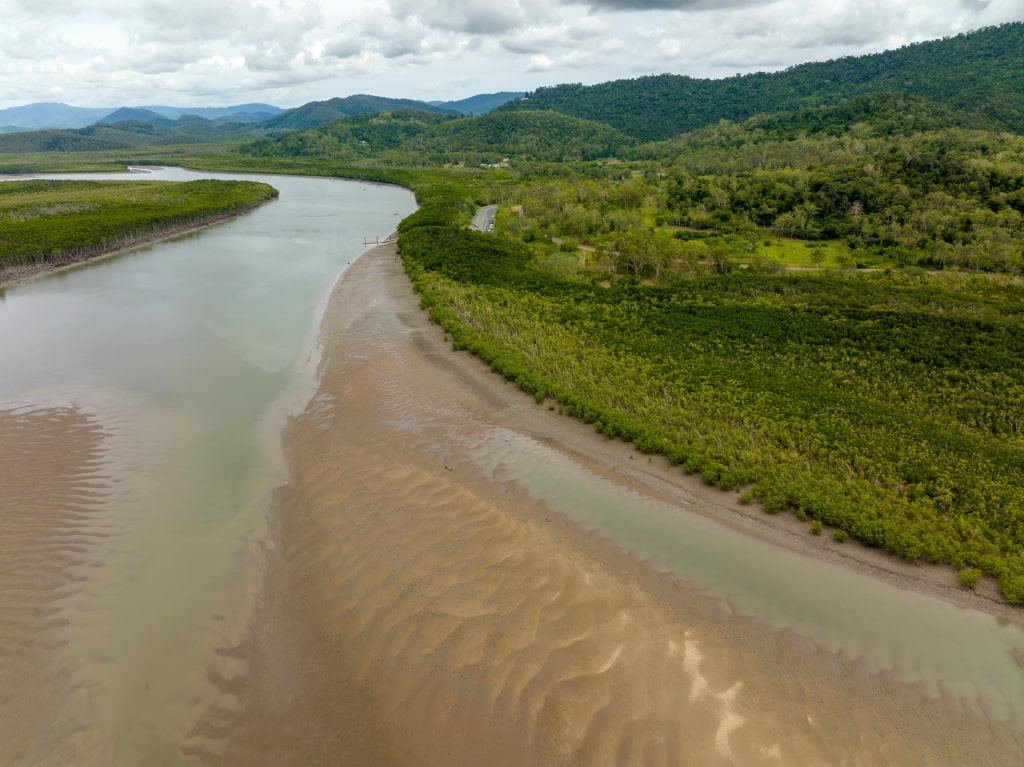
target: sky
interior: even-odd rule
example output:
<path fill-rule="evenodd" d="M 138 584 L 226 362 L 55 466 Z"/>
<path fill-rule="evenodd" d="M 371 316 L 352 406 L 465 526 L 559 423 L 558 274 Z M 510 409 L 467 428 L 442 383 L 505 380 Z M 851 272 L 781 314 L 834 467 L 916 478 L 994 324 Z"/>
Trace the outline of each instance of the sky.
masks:
<path fill-rule="evenodd" d="M 89 107 L 143 106 L 225 106 L 259 101 L 285 107 L 359 93 L 424 100 L 455 100 L 482 93 L 524 91 L 562 83 L 592 83 L 664 73 L 716 78 L 741 73 L 779 70 L 796 64 L 880 51 L 1024 18 L 1024 0 L 331 0 L 0 0 L 0 108 L 49 101 Z"/>

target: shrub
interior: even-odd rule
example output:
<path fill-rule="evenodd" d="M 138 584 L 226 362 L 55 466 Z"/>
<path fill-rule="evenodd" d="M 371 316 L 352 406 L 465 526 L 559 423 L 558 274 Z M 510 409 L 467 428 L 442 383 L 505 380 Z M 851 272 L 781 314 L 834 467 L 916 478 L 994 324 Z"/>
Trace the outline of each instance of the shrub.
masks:
<path fill-rule="evenodd" d="M 961 568 L 958 575 L 960 584 L 967 589 L 974 589 L 981 578 L 982 572 L 974 567 L 966 566 Z"/>

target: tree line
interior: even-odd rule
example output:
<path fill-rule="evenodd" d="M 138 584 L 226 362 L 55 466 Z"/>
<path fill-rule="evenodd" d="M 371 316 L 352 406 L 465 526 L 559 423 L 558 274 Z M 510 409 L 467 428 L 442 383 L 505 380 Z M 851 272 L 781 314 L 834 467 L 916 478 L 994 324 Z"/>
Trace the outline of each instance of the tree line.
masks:
<path fill-rule="evenodd" d="M 198 225 L 246 211 L 277 197 L 277 190 L 265 183 L 206 180 L 184 182 L 132 181 L 79 181 L 33 180 L 4 182 L 0 186 L 0 268 L 40 263 L 59 264 L 82 259 L 127 246 L 169 230 Z"/>

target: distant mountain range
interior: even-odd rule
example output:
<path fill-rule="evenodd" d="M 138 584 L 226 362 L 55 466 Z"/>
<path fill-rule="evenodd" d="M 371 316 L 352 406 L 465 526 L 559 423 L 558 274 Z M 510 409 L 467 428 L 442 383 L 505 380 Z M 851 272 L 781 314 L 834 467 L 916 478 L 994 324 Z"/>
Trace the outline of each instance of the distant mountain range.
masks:
<path fill-rule="evenodd" d="M 219 124 L 246 124 L 267 123 L 267 129 L 287 130 L 312 127 L 340 117 L 406 109 L 462 115 L 484 114 L 508 101 L 523 96 L 522 91 L 477 95 L 463 100 L 426 102 L 408 99 L 392 99 L 367 95 L 357 95 L 310 103 L 290 110 L 263 103 L 250 103 L 224 107 L 177 107 L 156 105 L 127 107 L 93 108 L 77 107 L 61 103 L 37 103 L 0 110 L 0 133 L 57 129 L 79 129 L 99 124 L 112 125 L 121 122 L 145 123 L 171 128 L 199 119 Z"/>
<path fill-rule="evenodd" d="M 37 103 L 0 110 L 0 132 L 8 132 L 47 129 L 66 129 L 83 128 L 99 122 L 112 125 L 111 116 L 124 112 L 139 112 L 149 119 L 164 118 L 173 121 L 185 115 L 193 115 L 209 120 L 223 120 L 229 117 L 238 122 L 251 122 L 254 115 L 260 120 L 265 120 L 284 112 L 282 108 L 266 104 L 248 104 L 226 107 L 203 107 L 187 108 L 160 106 L 94 108 L 78 107 L 60 103 Z M 134 118 L 125 116 L 119 119 L 139 119 L 137 114 Z"/>
<path fill-rule="evenodd" d="M 432 101 L 427 103 L 433 106 L 439 107 L 447 111 L 453 111 L 468 116 L 486 114 L 508 102 L 524 97 L 525 92 L 500 92 L 491 94 L 482 94 L 456 101 Z"/>
<path fill-rule="evenodd" d="M 274 118 L 273 122 L 289 120 L 296 130 L 267 132 L 240 147 L 241 152 L 263 157 L 306 157 L 355 164 L 384 156 L 390 162 L 490 165 L 510 157 L 516 161 L 552 162 L 685 157 L 732 137 L 746 147 L 753 139 L 800 142 L 802 137 L 847 135 L 901 137 L 922 133 L 961 130 L 1024 135 L 1024 23 L 1013 23 L 941 40 L 911 45 L 894 51 L 795 67 L 783 72 L 704 81 L 677 75 L 660 75 L 587 86 L 577 84 L 542 88 L 524 97 L 506 101 L 482 116 L 460 117 L 417 110 L 390 110 L 377 116 L 353 115 L 305 128 L 297 121 L 302 113 Z M 325 103 L 309 106 L 316 113 Z M 1017 194 L 1021 182 L 1010 186 Z"/>

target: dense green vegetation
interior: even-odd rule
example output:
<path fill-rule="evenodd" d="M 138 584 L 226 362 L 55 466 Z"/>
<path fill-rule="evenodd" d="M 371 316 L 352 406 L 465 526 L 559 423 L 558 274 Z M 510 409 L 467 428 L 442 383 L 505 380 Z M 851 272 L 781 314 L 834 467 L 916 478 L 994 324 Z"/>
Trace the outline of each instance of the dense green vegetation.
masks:
<path fill-rule="evenodd" d="M 199 225 L 251 209 L 277 196 L 277 190 L 262 183 L 201 180 L 180 183 L 136 181 L 128 182 L 32 180 L 0 183 L 0 268 L 41 263 L 62 264 L 131 245 L 176 229 Z"/>
<path fill-rule="evenodd" d="M 433 166 L 451 164 L 494 164 L 513 156 L 520 162 L 588 160 L 610 157 L 634 143 L 628 137 L 608 126 L 548 112 L 517 112 L 473 118 L 455 118 L 410 110 L 377 115 L 357 115 L 277 138 L 258 140 L 242 147 L 241 152 L 260 157 L 313 157 L 338 161 L 409 166 Z"/>
<path fill-rule="evenodd" d="M 274 157 L 315 158 L 323 160 L 350 161 L 366 158 L 383 159 L 389 153 L 400 149 L 405 142 L 418 136 L 440 123 L 455 119 L 450 116 L 410 110 L 402 110 L 391 113 L 379 114 L 359 114 L 346 118 L 338 119 L 311 129 L 293 132 L 277 138 L 264 138 L 242 146 L 242 153 L 258 157 Z M 395 158 L 398 163 L 407 158 L 403 155 Z"/>
<path fill-rule="evenodd" d="M 658 453 L 720 487 L 741 489 L 771 512 L 787 510 L 833 527 L 838 539 L 849 535 L 912 560 L 926 559 L 995 575 L 1009 600 L 1024 601 L 1024 300 L 1020 282 L 983 277 L 886 274 L 708 275 L 663 286 L 643 286 L 627 279 L 605 284 L 560 278 L 537 266 L 535 255 L 525 244 L 463 230 L 464 203 L 450 190 L 402 224 L 400 246 L 408 270 L 433 318 L 450 333 L 456 347 L 469 349 L 542 402 L 545 398 L 609 436 L 631 440 L 643 452 Z"/>
<path fill-rule="evenodd" d="M 739 123 L 755 115 L 839 102 L 868 93 L 900 92 L 924 97 L 947 104 L 954 110 L 981 115 L 994 126 L 1018 132 L 1024 131 L 1024 23 L 1016 22 L 940 40 L 925 42 L 882 53 L 800 65 L 777 73 L 763 73 L 713 80 L 666 74 L 585 86 L 577 84 L 540 88 L 523 98 L 498 109 L 551 110 L 616 127 L 628 135 L 647 140 L 663 139 L 725 120 Z"/>
<path fill-rule="evenodd" d="M 633 164 L 614 163 L 549 172 L 520 192 L 521 216 L 504 220 L 504 231 L 534 238 L 545 237 L 589 245 L 606 268 L 647 278 L 693 273 L 697 264 L 715 262 L 721 271 L 741 266 L 771 270 L 785 266 L 918 267 L 936 270 L 963 268 L 993 272 L 1024 272 L 1024 137 L 958 128 L 941 128 L 895 135 L 889 132 L 895 114 L 919 112 L 918 124 L 942 125 L 942 117 L 917 100 L 895 97 L 867 97 L 857 103 L 753 119 L 742 125 L 724 123 L 662 142 L 646 144 L 626 151 Z M 837 116 L 855 115 L 856 123 L 839 123 Z"/>
<path fill-rule="evenodd" d="M 742 126 L 719 125 L 643 149 L 647 157 L 662 157 L 668 165 L 664 221 L 694 227 L 740 230 L 754 225 L 778 235 L 811 240 L 842 240 L 849 248 L 851 261 L 865 260 L 872 254 L 884 254 L 897 263 L 939 268 L 963 266 L 990 271 L 1020 271 L 1024 264 L 1024 137 L 956 128 L 908 132 L 901 135 L 883 134 L 892 114 L 901 110 L 906 100 L 899 100 L 881 115 L 882 130 L 865 121 L 787 137 L 794 129 L 780 118 L 752 120 Z M 832 119 L 836 110 L 820 110 L 816 116 Z"/>

